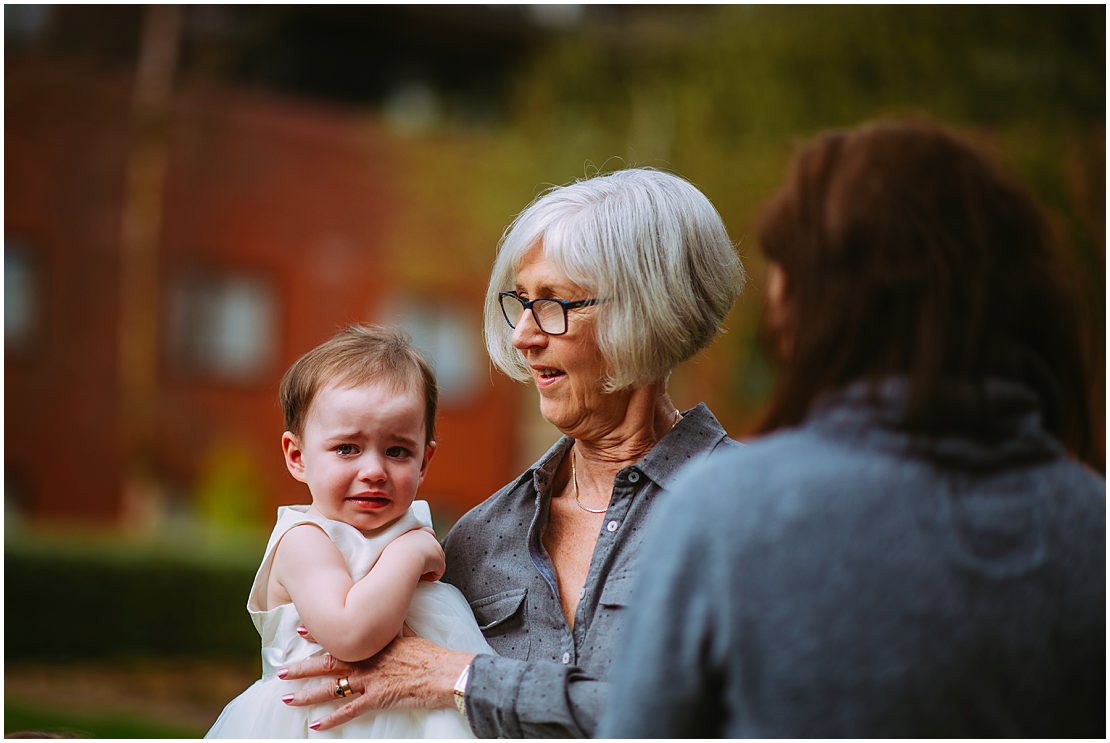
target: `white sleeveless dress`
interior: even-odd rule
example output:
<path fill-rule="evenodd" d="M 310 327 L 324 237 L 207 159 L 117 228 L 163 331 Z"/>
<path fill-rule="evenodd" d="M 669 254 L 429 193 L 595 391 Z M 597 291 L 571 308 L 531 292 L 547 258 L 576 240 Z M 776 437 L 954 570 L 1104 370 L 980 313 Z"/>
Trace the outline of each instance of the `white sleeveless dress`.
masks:
<path fill-rule="evenodd" d="M 297 635 L 296 627 L 303 623 L 295 606 L 289 602 L 266 611 L 266 593 L 276 547 L 284 533 L 298 524 L 309 523 L 321 526 L 341 552 L 355 582 L 365 576 L 391 541 L 407 531 L 431 525 L 430 510 L 426 501 L 415 501 L 407 513 L 381 533 L 369 538 L 352 526 L 308 512 L 308 506 L 281 507 L 246 606 L 262 639 L 262 677 L 227 705 L 205 738 L 473 738 L 465 720 L 454 707 L 432 710 L 384 710 L 368 713 L 329 731 L 317 732 L 307 726 L 351 700 L 347 698 L 308 707 L 294 707 L 283 704 L 280 698 L 303 687 L 322 683 L 320 678 L 287 681 L 277 678 L 276 672 L 289 664 L 325 653 L 324 648 Z M 405 621 L 413 632 L 446 648 L 481 654 L 494 654 L 477 625 L 466 599 L 455 587 L 439 582 L 420 582 Z"/>

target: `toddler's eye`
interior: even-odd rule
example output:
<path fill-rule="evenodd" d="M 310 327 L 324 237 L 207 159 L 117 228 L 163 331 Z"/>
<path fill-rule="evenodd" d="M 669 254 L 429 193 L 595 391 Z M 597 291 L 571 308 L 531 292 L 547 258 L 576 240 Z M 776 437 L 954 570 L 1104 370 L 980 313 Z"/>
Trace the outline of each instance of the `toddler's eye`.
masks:
<path fill-rule="evenodd" d="M 394 446 L 386 449 L 386 455 L 395 458 L 406 458 L 412 454 L 407 448 L 399 446 Z"/>
<path fill-rule="evenodd" d="M 351 444 L 341 444 L 335 447 L 336 453 L 340 456 L 351 456 L 357 453 L 357 448 Z"/>

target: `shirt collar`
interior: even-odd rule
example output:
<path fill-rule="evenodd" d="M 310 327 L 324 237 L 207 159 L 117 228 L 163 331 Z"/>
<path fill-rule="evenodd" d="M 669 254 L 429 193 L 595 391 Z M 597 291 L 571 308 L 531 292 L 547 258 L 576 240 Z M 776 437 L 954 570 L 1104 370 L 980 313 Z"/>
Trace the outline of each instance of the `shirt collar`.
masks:
<path fill-rule="evenodd" d="M 682 413 L 682 418 L 648 453 L 643 459 L 631 466 L 641 472 L 663 489 L 669 488 L 680 469 L 693 460 L 709 454 L 728 435 L 704 402 L 692 408 Z M 523 474 L 522 479 L 530 477 L 537 492 L 546 492 L 547 487 L 574 440 L 564 434 Z"/>
<path fill-rule="evenodd" d="M 669 489 L 678 474 L 687 464 L 710 453 L 728 434 L 703 402 L 684 413 L 682 418 L 635 467 L 663 489 Z"/>

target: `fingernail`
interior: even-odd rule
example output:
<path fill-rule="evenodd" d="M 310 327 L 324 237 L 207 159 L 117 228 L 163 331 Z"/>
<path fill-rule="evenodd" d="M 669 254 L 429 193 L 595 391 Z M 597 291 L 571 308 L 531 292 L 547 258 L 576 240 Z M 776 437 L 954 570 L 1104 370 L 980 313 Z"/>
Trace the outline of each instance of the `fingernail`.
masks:
<path fill-rule="evenodd" d="M 309 728 L 314 730 L 318 730 L 321 724 L 321 722 L 320 721 L 316 721 L 308 725 Z"/>
<path fill-rule="evenodd" d="M 288 705 L 293 701 L 295 694 L 288 694 L 282 697 L 282 702 Z"/>
<path fill-rule="evenodd" d="M 303 637 L 308 634 L 307 626 L 300 625 L 296 627 L 296 632 Z"/>
<path fill-rule="evenodd" d="M 289 672 L 288 668 L 282 668 L 276 673 L 277 677 L 283 679 L 287 676 Z"/>

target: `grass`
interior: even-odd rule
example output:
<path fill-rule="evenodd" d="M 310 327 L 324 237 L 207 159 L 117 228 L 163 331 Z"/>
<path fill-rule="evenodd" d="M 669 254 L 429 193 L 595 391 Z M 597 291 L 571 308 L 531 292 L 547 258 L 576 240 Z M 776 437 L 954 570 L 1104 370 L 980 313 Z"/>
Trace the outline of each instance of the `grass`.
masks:
<path fill-rule="evenodd" d="M 79 738 L 117 738 L 126 739 L 149 738 L 201 738 L 206 730 L 170 723 L 156 718 L 115 711 L 91 712 L 67 709 L 63 701 L 51 705 L 31 703 L 25 700 L 9 696 L 5 699 L 4 712 L 4 725 L 5 737 L 17 732 L 32 731 Z"/>
<path fill-rule="evenodd" d="M 4 731 L 7 736 L 17 732 L 30 732 L 84 738 L 143 739 L 156 738 L 198 738 L 204 735 L 225 705 L 258 677 L 257 663 L 193 661 L 177 658 L 117 659 L 52 663 L 44 661 L 6 663 L 4 679 Z"/>

